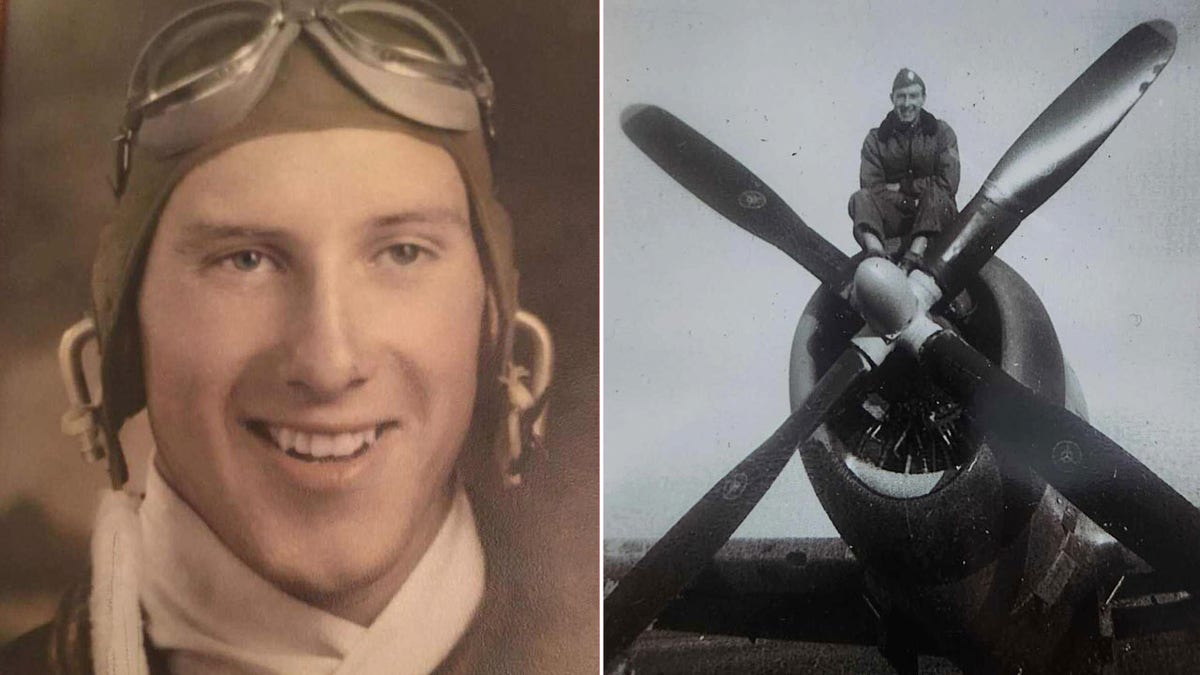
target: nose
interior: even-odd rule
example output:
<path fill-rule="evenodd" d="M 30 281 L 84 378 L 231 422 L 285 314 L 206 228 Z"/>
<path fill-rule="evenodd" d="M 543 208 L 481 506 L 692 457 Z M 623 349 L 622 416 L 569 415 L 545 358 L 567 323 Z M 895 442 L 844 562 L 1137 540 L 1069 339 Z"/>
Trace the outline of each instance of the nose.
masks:
<path fill-rule="evenodd" d="M 373 374 L 373 363 L 363 344 L 364 336 L 356 328 L 351 298 L 331 279 L 318 279 L 294 302 L 290 325 L 284 328 L 290 333 L 286 349 L 283 378 L 288 388 L 310 402 L 327 402 L 364 385 Z"/>

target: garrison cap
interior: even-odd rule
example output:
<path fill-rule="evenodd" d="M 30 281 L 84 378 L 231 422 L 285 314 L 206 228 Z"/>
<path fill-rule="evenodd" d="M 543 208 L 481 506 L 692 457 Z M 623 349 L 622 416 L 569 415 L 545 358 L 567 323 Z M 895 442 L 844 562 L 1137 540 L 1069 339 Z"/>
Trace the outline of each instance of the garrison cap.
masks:
<path fill-rule="evenodd" d="M 916 72 L 908 68 L 902 68 L 896 75 L 892 85 L 892 92 L 905 87 L 915 84 L 919 84 L 923 95 L 926 91 L 926 87 L 924 82 Z"/>

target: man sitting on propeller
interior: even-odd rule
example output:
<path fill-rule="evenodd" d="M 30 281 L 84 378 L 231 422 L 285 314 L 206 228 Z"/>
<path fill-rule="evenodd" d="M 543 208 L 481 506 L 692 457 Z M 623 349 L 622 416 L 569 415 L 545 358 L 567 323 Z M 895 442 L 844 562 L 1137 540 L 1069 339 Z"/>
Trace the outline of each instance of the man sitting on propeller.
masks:
<path fill-rule="evenodd" d="M 893 108 L 879 125 L 868 133 L 861 150 L 860 189 L 851 196 L 849 203 L 855 238 L 869 256 L 885 256 L 895 260 L 902 258 L 902 266 L 911 267 L 922 256 L 931 237 L 941 232 L 957 215 L 955 196 L 959 186 L 960 170 L 956 135 L 948 124 L 923 109 L 926 94 L 925 83 L 914 71 L 903 67 L 895 77 L 890 96 Z"/>
<path fill-rule="evenodd" d="M 641 105 L 627 112 L 621 125 L 633 142 L 681 184 L 740 227 L 780 249 L 820 280 L 823 288 L 814 305 L 825 304 L 830 347 L 853 336 L 832 363 L 791 390 L 793 411 L 777 430 L 712 487 L 619 581 L 604 599 L 604 650 L 608 667 L 617 667 L 638 635 L 666 612 L 708 567 L 796 453 L 810 472 L 847 472 L 845 455 L 823 442 L 805 442 L 844 407 L 857 404 L 870 375 L 897 351 L 955 400 L 965 402 L 972 429 L 1008 470 L 1043 481 L 1169 583 L 1200 596 L 1200 511 L 1136 457 L 1055 400 L 1036 393 L 936 318 L 980 273 L 1021 222 L 1055 194 L 1085 164 L 1155 80 L 1174 53 L 1178 33 L 1169 22 L 1158 20 L 1136 25 L 1099 58 L 1018 137 L 959 215 L 952 212 L 959 171 L 953 134 L 945 124 L 919 113 L 925 90 L 916 74 L 902 70 L 893 91 L 894 113 L 893 137 L 880 141 L 886 122 L 868 136 L 863 155 L 863 188 L 850 203 L 860 241 L 869 253 L 885 254 L 886 238 L 914 238 L 905 258 L 909 273 L 885 260 L 854 261 L 810 228 L 752 173 L 691 128 L 661 108 Z M 996 672 L 1058 672 L 1030 657 L 1032 650 L 993 647 Z M 801 361 L 814 366 L 820 340 L 806 340 L 797 332 Z M 890 218 L 916 194 L 907 231 Z M 997 586 L 988 591 L 1018 609 L 1019 594 Z M 852 269 L 853 306 L 842 294 Z M 950 617 L 943 595 L 937 595 L 938 612 Z M 882 577 L 896 579 L 890 559 Z M 689 616 L 691 630 L 708 619 Z M 868 569 L 876 562 L 863 554 L 858 558 Z M 841 532 L 852 547 L 855 532 Z M 972 655 L 968 670 L 981 669 Z M 926 135 L 926 118 L 937 128 Z M 931 242 L 927 235 L 946 229 Z M 743 199 L 750 192 L 762 199 Z"/>

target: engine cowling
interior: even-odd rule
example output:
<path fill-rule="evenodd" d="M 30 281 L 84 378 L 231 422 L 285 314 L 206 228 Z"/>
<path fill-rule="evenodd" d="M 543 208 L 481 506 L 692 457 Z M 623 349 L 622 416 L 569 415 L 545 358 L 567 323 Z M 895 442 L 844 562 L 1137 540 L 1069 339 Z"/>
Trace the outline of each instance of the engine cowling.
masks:
<path fill-rule="evenodd" d="M 988 633 L 980 623 L 992 623 L 998 607 L 1011 607 L 1021 583 L 1031 520 L 1046 492 L 1045 483 L 1023 467 L 1002 465 L 973 426 L 964 406 L 921 376 L 914 359 L 898 350 L 872 376 L 864 391 L 827 421 L 802 448 L 801 455 L 816 494 L 843 538 L 877 579 L 898 592 L 889 597 L 907 613 L 927 619 L 928 630 L 957 632 L 959 638 Z M 968 287 L 969 303 L 957 303 L 957 318 L 947 324 L 1016 379 L 1053 402 L 1066 403 L 1067 377 L 1062 352 L 1049 316 L 1032 288 L 1011 268 L 994 258 Z M 836 333 L 843 323 L 833 319 L 838 303 L 822 289 L 810 301 L 799 322 L 792 348 L 790 383 L 792 405 L 799 403 L 847 344 L 849 336 Z"/>

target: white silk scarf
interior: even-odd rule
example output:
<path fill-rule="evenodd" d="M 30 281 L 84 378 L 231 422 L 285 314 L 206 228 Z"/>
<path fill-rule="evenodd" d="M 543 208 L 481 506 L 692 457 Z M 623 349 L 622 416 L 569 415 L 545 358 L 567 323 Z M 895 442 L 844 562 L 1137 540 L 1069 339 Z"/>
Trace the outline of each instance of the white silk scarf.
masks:
<path fill-rule="evenodd" d="M 431 672 L 447 657 L 471 623 L 484 594 L 484 558 L 469 500 L 462 485 L 457 486 L 451 510 L 431 544 L 397 594 L 369 628 L 325 612 L 290 596 L 263 579 L 229 551 L 197 515 L 151 467 L 145 500 L 124 526 L 98 523 L 96 538 L 126 542 L 119 556 L 102 542 L 93 540 L 93 557 L 126 558 L 108 570 L 109 580 L 93 578 L 112 591 L 134 575 L 150 641 L 166 654 L 171 672 L 177 675 L 202 673 L 328 675 L 421 675 Z M 122 633 L 126 638 L 96 643 L 95 662 L 115 665 L 135 650 L 141 655 L 141 630 L 128 630 L 129 618 L 117 618 L 108 633 Z M 128 598 L 98 599 L 93 591 L 92 606 L 130 605 Z M 107 501 L 130 498 L 116 492 Z M 115 673 L 133 671 L 104 668 Z"/>

